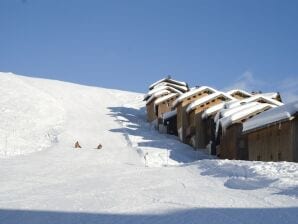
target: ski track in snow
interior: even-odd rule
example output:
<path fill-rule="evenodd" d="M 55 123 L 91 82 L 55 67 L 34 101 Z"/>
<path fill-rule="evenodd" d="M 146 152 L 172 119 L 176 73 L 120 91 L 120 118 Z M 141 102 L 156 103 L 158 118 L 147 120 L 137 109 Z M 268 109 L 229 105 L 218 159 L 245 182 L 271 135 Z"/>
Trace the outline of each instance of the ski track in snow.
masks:
<path fill-rule="evenodd" d="M 142 94 L 84 86 L 57 81 L 24 77 L 0 72 L 0 158 L 0 223 L 150 223 L 298 223 L 298 164 L 286 162 L 272 163 L 241 161 L 217 160 L 203 153 L 193 151 L 190 147 L 179 142 L 176 137 L 159 133 L 145 121 L 145 112 Z M 74 141 L 79 141 L 83 149 L 73 149 Z M 104 148 L 100 150 L 95 149 L 100 142 Z"/>

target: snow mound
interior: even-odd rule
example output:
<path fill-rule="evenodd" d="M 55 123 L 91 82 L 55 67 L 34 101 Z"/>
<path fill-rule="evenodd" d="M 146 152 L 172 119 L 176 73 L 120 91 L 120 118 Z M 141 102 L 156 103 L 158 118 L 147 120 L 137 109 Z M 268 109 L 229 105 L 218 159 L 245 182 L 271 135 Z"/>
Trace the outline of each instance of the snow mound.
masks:
<path fill-rule="evenodd" d="M 58 136 L 61 131 L 64 119 L 64 111 L 59 102 L 49 95 L 40 90 L 33 87 L 22 80 L 15 75 L 4 73 L 0 73 L 0 101 L 0 153 L 0 157 L 4 158 L 16 155 L 31 153 L 37 151 L 47 148 L 51 146 L 58 141 Z"/>

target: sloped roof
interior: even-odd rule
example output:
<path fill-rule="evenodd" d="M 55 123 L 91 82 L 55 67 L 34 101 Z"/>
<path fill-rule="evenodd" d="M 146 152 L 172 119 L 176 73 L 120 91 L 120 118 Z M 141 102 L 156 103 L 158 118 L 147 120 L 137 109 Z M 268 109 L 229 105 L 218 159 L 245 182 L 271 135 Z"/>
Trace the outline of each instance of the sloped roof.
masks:
<path fill-rule="evenodd" d="M 266 97 L 264 94 L 257 94 L 248 98 L 236 101 L 229 104 L 228 105 L 229 108 L 235 107 L 243 104 L 251 102 L 255 102 L 260 101 L 260 100 L 273 105 L 280 106 L 284 104 L 274 99 Z"/>
<path fill-rule="evenodd" d="M 183 92 L 185 92 L 189 90 L 190 89 L 186 86 L 179 85 L 172 83 L 166 82 L 162 82 L 158 84 L 152 89 L 154 89 L 161 86 L 169 86 L 177 89 Z"/>
<path fill-rule="evenodd" d="M 209 95 L 207 95 L 197 100 L 196 100 L 189 105 L 186 110 L 187 114 L 188 113 L 201 105 L 211 100 L 215 99 L 219 97 L 224 97 L 228 100 L 230 100 L 234 99 L 233 97 L 223 92 L 217 92 L 213 93 Z"/>
<path fill-rule="evenodd" d="M 154 103 L 156 105 L 157 105 L 165 101 L 166 101 L 171 98 L 180 95 L 177 93 L 171 93 L 169 94 L 164 96 L 157 99 Z"/>
<path fill-rule="evenodd" d="M 146 104 L 148 104 L 154 100 L 159 97 L 161 97 L 165 95 L 170 94 L 171 92 L 167 90 L 161 90 L 157 92 L 156 92 L 150 96 L 151 97 L 147 100 Z"/>
<path fill-rule="evenodd" d="M 238 92 L 244 95 L 248 96 L 252 96 L 252 94 L 247 92 L 247 91 L 239 89 L 235 89 L 227 91 L 227 94 L 231 94 L 230 95 L 234 94 Z"/>
<path fill-rule="evenodd" d="M 260 95 L 273 99 L 278 97 L 279 95 L 279 93 L 275 92 L 269 92 L 267 93 L 262 93 L 258 95 Z"/>
<path fill-rule="evenodd" d="M 160 86 L 158 87 L 157 87 L 151 90 L 144 96 L 144 100 L 148 100 L 153 94 L 162 90 L 169 90 L 167 91 L 180 94 L 184 93 L 182 92 L 181 91 L 170 86 Z"/>
<path fill-rule="evenodd" d="M 262 112 L 276 106 L 270 104 L 264 103 L 256 103 L 255 105 L 250 107 L 245 107 L 247 108 L 238 111 L 228 116 L 222 118 L 218 121 L 223 129 L 223 130 L 225 129 L 234 123 L 240 120 L 245 119 L 252 115 L 253 114 L 260 112 Z"/>
<path fill-rule="evenodd" d="M 207 90 L 211 91 L 213 93 L 218 92 L 218 91 L 211 87 L 205 86 L 200 86 L 202 87 L 192 89 L 189 91 L 183 94 L 173 102 L 173 107 L 175 107 L 181 102 L 185 99 L 194 95 L 200 92 Z"/>
<path fill-rule="evenodd" d="M 182 86 L 187 86 L 187 83 L 185 82 L 179 81 L 169 78 L 164 78 L 155 82 L 149 86 L 149 90 L 153 89 L 154 87 L 162 82 L 167 82 Z"/>
<path fill-rule="evenodd" d="M 211 115 L 216 113 L 223 108 L 224 108 L 224 107 L 226 103 L 227 102 L 223 102 L 221 103 L 220 103 L 216 105 L 212 106 L 204 111 L 202 115 L 202 119 L 205 119 Z"/>
<path fill-rule="evenodd" d="M 298 111 L 298 101 L 296 101 L 291 103 L 280 106 L 273 109 L 265 112 L 256 116 L 250 120 L 243 123 L 243 131 L 245 132 L 249 132 L 255 129 L 263 128 L 264 127 L 269 126 L 277 122 L 278 122 L 291 119 L 293 116 L 297 115 Z"/>

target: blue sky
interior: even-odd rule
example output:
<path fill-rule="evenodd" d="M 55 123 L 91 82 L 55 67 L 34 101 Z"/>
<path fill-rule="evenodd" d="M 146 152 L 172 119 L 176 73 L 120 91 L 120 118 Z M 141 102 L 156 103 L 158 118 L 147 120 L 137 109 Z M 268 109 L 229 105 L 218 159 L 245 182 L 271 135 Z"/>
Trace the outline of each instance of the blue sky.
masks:
<path fill-rule="evenodd" d="M 298 1 L 294 0 L 277 1 L 273 0 L 225 0 L 197 0 L 193 1 L 157 0 L 110 0 L 106 1 L 90 0 L 0 0 L 0 71 L 8 71 L 20 74 L 61 80 L 90 85 L 141 92 L 145 92 L 149 84 L 167 75 L 187 82 L 191 85 L 210 85 L 216 88 L 241 87 L 249 90 L 280 91 L 285 94 L 286 98 L 293 99 L 298 95 Z"/>

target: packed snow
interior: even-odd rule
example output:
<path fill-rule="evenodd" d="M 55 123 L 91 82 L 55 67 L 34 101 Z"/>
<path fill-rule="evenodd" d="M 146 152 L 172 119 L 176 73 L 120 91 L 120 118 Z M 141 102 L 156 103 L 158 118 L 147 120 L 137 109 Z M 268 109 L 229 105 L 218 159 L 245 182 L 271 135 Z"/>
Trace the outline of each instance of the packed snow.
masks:
<path fill-rule="evenodd" d="M 1 103 L 0 116 L 1 173 L 0 182 L 0 223 L 9 224 L 29 223 L 68 224 L 73 223 L 180 223 L 298 223 L 298 163 L 282 162 L 259 162 L 218 160 L 179 142 L 177 137 L 158 133 L 146 120 L 143 98 L 143 94 L 85 86 L 57 81 L 24 77 L 8 73 L 0 73 L 0 99 Z M 75 149 L 74 144 L 78 140 L 83 149 Z M 96 149 L 98 144 L 104 145 L 101 150 Z"/>

